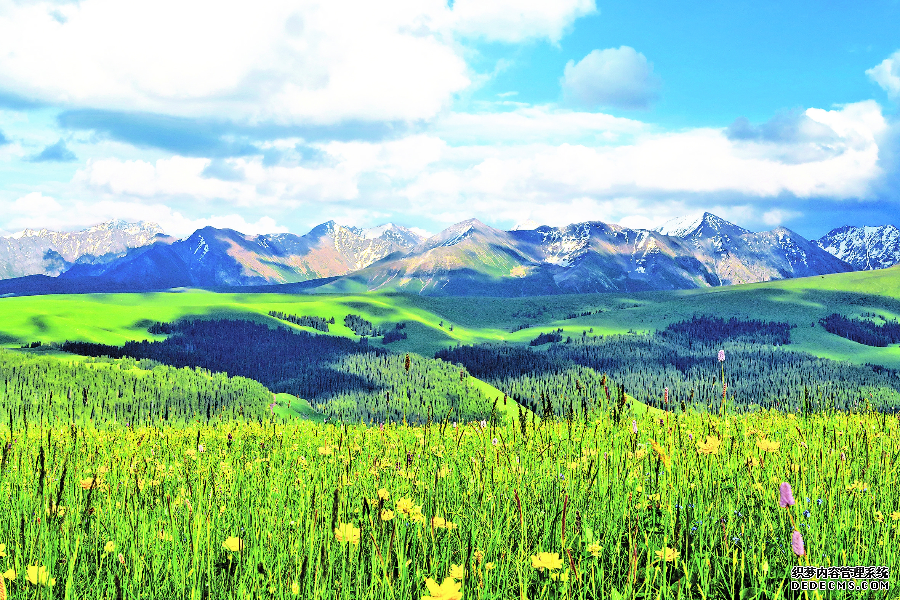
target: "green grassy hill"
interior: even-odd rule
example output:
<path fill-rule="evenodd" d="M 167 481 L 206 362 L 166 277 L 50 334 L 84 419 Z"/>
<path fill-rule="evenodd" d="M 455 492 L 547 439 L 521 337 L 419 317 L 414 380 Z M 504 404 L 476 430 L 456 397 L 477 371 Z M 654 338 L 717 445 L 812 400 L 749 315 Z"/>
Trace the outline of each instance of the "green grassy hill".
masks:
<path fill-rule="evenodd" d="M 900 317 L 900 268 L 886 269 L 709 289 L 627 294 L 600 294 L 514 298 L 439 298 L 392 294 L 314 295 L 263 293 L 217 293 L 186 288 L 165 293 L 64 295 L 0 298 L 0 344 L 11 348 L 38 340 L 44 343 L 80 340 L 119 345 L 129 340 L 162 339 L 147 332 L 147 326 L 156 321 L 171 321 L 185 316 L 242 317 L 272 324 L 286 324 L 267 315 L 270 310 L 336 319 L 328 334 L 355 337 L 342 323 L 347 314 L 357 314 L 379 326 L 390 327 L 393 323 L 406 322 L 408 338 L 388 345 L 393 352 L 414 352 L 426 356 L 450 345 L 484 342 L 526 343 L 542 332 L 562 327 L 564 336 L 580 336 L 582 331 L 593 328 L 594 335 L 654 330 L 696 314 L 784 320 L 798 326 L 792 331 L 793 347 L 822 357 L 900 368 L 900 347 L 872 348 L 826 333 L 817 320 L 834 312 L 856 317 L 867 311 L 890 319 Z M 511 329 L 527 324 L 531 326 L 510 334 Z M 590 311 L 589 316 L 565 318 Z"/>

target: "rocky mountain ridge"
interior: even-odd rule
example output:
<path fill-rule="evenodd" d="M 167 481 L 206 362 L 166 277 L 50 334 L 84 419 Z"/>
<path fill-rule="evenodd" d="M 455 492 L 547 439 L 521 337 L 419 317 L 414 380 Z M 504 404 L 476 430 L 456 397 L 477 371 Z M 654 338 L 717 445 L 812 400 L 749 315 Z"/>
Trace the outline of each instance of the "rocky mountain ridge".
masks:
<path fill-rule="evenodd" d="M 108 254 L 104 260 L 67 248 L 71 261 L 62 256 L 60 265 L 25 280 L 0 281 L 0 293 L 45 293 L 68 290 L 131 291 L 180 287 L 266 286 L 294 284 L 335 292 L 381 290 L 444 295 L 521 295 L 686 289 L 851 271 L 855 269 L 832 251 L 858 243 L 860 235 L 829 245 L 820 240 L 812 242 L 782 226 L 768 232 L 752 232 L 707 212 L 671 221 L 653 230 L 630 228 L 595 220 L 555 228 L 528 222 L 510 231 L 497 230 L 476 219 L 465 220 L 427 238 L 412 230 L 392 224 L 365 229 L 340 225 L 329 220 L 302 236 L 289 233 L 245 235 L 231 229 L 204 228 L 181 240 L 162 235 L 157 226 L 150 242 Z M 151 229 L 147 225 L 118 222 L 93 227 L 84 232 L 118 231 L 135 236 Z M 53 232 L 26 231 L 1 241 L 52 238 Z M 875 236 L 887 248 L 894 234 L 886 229 Z M 890 261 L 888 252 L 878 265 Z"/>

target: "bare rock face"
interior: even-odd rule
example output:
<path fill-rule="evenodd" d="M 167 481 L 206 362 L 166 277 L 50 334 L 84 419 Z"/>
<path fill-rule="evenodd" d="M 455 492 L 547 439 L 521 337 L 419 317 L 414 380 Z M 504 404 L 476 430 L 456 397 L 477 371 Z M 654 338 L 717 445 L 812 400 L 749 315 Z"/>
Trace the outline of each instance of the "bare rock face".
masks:
<path fill-rule="evenodd" d="M 887 268 L 900 263 L 900 230 L 891 224 L 877 227 L 867 227 L 846 226 L 833 230 L 814 242 L 821 248 L 838 258 L 850 264 L 857 270 L 867 270 Z"/>

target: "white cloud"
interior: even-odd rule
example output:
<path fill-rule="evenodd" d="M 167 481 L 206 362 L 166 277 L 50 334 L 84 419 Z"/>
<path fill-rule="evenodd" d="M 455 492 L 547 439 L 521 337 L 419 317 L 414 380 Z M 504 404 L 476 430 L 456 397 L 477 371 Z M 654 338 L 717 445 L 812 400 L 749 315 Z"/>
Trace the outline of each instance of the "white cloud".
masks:
<path fill-rule="evenodd" d="M 580 112 L 556 109 L 545 106 L 523 106 L 511 111 L 470 113 L 450 113 L 437 119 L 430 131 L 451 142 L 460 143 L 549 143 L 581 140 L 592 144 L 617 142 L 623 138 L 650 129 L 647 125 L 640 121 L 592 112 Z"/>
<path fill-rule="evenodd" d="M 762 222 L 769 226 L 778 226 L 791 219 L 799 216 L 802 214 L 796 211 L 778 209 L 772 209 L 762 214 Z"/>
<path fill-rule="evenodd" d="M 44 223 L 49 219 L 54 219 L 61 207 L 53 197 L 44 195 L 40 192 L 31 192 L 13 201 L 4 211 L 8 218 L 6 229 L 16 231 L 26 228 L 38 228 L 45 227 Z"/>
<path fill-rule="evenodd" d="M 623 46 L 617 49 L 594 50 L 577 63 L 571 60 L 566 64 L 563 76 L 560 81 L 564 95 L 567 100 L 577 105 L 593 108 L 598 106 L 628 108 L 645 108 L 657 98 L 661 80 L 653 72 L 653 68 L 644 55 L 627 46 Z"/>
<path fill-rule="evenodd" d="M 0 222 L 2 229 L 11 233 L 27 228 L 36 229 L 44 228 L 60 231 L 76 231 L 112 219 L 154 222 L 160 225 L 167 234 L 182 238 L 203 227 L 231 228 L 246 234 L 256 234 L 286 232 L 287 228 L 268 216 L 262 216 L 253 222 L 236 213 L 195 218 L 191 218 L 163 203 L 142 203 L 112 200 L 96 201 L 67 201 L 62 203 L 51 197 L 34 192 L 15 200 L 2 211 L 8 218 Z"/>
<path fill-rule="evenodd" d="M 139 111 L 189 117 L 216 118 L 250 123 L 331 124 L 347 121 L 414 121 L 432 118 L 473 81 L 458 36 L 512 42 L 535 39 L 558 40 L 576 18 L 594 11 L 594 0 L 567 0 L 552 3 L 505 0 L 458 0 L 451 11 L 445 0 L 394 0 L 388 3 L 315 0 L 256 2 L 241 0 L 223 4 L 215 0 L 82 0 L 63 5 L 47 0 L 27 3 L 6 3 L 0 11 L 0 89 L 13 90 L 22 97 L 63 107 Z"/>
<path fill-rule="evenodd" d="M 556 0 L 552 2 L 541 0 L 456 0 L 453 5 L 454 29 L 462 35 L 484 38 L 488 40 L 507 42 L 519 42 L 532 38 L 545 38 L 556 44 L 577 18 L 596 12 L 595 0 Z"/>
<path fill-rule="evenodd" d="M 886 91 L 892 99 L 900 100 L 900 49 L 874 67 L 866 71 L 866 75 Z"/>
<path fill-rule="evenodd" d="M 830 110 L 808 109 L 803 117 L 828 129 L 832 134 L 783 140 L 731 139 L 725 129 L 704 128 L 664 134 L 636 122 L 597 114 L 597 130 L 607 123 L 612 130 L 627 132 L 628 144 L 555 144 L 526 141 L 522 143 L 450 145 L 436 135 L 414 135 L 386 142 L 332 142 L 313 145 L 326 159 L 313 164 L 266 166 L 260 157 L 224 159 L 226 170 L 243 174 L 225 181 L 204 175 L 211 160 L 180 157 L 151 161 L 92 160 L 76 175 L 72 185 L 73 195 L 113 201 L 133 200 L 147 205 L 197 206 L 214 213 L 242 213 L 262 207 L 278 218 L 302 214 L 304 220 L 337 218 L 359 225 L 376 225 L 385 220 L 398 220 L 403 224 L 444 224 L 475 216 L 487 222 L 514 224 L 529 218 L 552 225 L 582 220 L 601 220 L 647 226 L 698 208 L 713 210 L 725 218 L 760 218 L 752 209 L 754 202 L 768 203 L 777 198 L 826 198 L 836 200 L 871 198 L 882 173 L 878 142 L 887 127 L 878 103 L 867 101 Z M 517 122 L 528 123 L 537 130 L 571 119 L 571 128 L 586 114 L 521 111 L 509 115 L 448 117 L 448 122 L 469 120 L 473 136 L 479 124 L 501 132 Z M 788 206 L 779 206 L 781 213 L 769 212 L 766 222 L 783 222 L 797 216 Z M 273 146 L 289 148 L 290 144 L 273 141 Z"/>

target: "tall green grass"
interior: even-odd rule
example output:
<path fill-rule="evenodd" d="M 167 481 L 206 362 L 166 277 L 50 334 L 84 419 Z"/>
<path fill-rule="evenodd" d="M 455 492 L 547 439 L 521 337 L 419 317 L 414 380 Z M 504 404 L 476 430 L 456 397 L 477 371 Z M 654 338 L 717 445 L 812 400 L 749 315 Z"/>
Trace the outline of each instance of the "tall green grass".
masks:
<path fill-rule="evenodd" d="M 427 578 L 467 598 L 785 598 L 792 565 L 885 565 L 895 572 L 900 565 L 896 551 L 900 511 L 897 418 L 873 413 L 799 416 L 767 412 L 738 416 L 644 411 L 615 420 L 609 411 L 570 421 L 510 422 L 502 426 L 445 422 L 425 427 L 315 424 L 308 421 L 223 423 L 214 428 L 201 425 L 103 428 L 31 423 L 28 430 L 0 430 L 4 446 L 0 476 L 0 560 L 10 598 L 203 598 L 420 599 L 430 595 Z M 797 557 L 790 548 L 792 520 L 804 538 L 807 556 Z M 790 482 L 797 505 L 779 508 L 779 483 Z M 335 529 L 359 537 L 340 542 Z M 45 585 L 40 583 L 39 567 L 46 567 Z M 534 562 L 560 567 L 538 569 Z"/>

